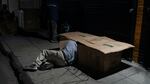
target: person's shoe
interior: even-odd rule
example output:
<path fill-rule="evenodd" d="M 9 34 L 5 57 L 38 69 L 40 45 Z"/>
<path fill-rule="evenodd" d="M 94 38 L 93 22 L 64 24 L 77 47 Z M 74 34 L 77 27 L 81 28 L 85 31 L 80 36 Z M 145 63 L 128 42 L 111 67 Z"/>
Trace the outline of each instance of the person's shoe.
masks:
<path fill-rule="evenodd" d="M 45 62 L 47 63 L 45 63 L 41 65 L 39 65 L 41 66 L 37 68 L 42 71 L 45 70 L 49 70 L 55 66 L 51 63 Z"/>
<path fill-rule="evenodd" d="M 34 64 L 30 64 L 32 65 L 26 66 L 22 69 L 25 71 L 33 71 L 31 72 L 36 71 L 38 70 L 38 67 Z"/>

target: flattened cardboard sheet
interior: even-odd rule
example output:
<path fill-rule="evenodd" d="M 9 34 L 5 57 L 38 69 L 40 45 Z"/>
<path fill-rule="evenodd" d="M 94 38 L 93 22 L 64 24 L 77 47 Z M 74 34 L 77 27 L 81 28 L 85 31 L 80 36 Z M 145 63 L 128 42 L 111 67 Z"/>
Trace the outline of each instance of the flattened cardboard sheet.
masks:
<path fill-rule="evenodd" d="M 117 41 L 113 39 L 109 38 L 105 36 L 97 36 L 86 33 L 78 32 L 71 32 L 67 33 L 60 34 L 60 35 L 66 37 L 68 39 L 76 41 L 81 43 L 82 44 L 87 46 L 98 50 L 105 54 L 114 53 L 112 52 L 117 52 L 130 48 L 134 47 L 133 45 L 123 42 Z"/>

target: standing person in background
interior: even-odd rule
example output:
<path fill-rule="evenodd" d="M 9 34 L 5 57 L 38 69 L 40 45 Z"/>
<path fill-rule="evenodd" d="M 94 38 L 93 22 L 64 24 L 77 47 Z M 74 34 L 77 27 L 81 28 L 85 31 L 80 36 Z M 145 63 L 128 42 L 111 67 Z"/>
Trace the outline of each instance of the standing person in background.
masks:
<path fill-rule="evenodd" d="M 14 14 L 15 18 L 17 22 L 17 31 L 19 32 L 24 30 L 25 29 L 24 22 L 24 13 L 23 9 L 20 8 L 16 10 L 15 9 Z"/>
<path fill-rule="evenodd" d="M 48 18 L 48 22 L 49 26 L 48 27 L 51 40 L 51 42 L 57 42 L 57 33 L 58 23 L 57 25 L 58 21 L 58 0 L 47 0 L 47 8 Z"/>
<path fill-rule="evenodd" d="M 58 21 L 58 18 L 59 20 L 58 15 L 58 0 L 42 0 L 41 5 L 41 28 L 46 29 L 48 29 L 48 40 L 50 40 L 52 42 L 57 42 L 57 35 L 58 23 L 57 25 Z"/>
<path fill-rule="evenodd" d="M 19 11 L 18 9 L 18 27 L 22 29 L 24 29 L 24 12 L 21 8 Z"/>

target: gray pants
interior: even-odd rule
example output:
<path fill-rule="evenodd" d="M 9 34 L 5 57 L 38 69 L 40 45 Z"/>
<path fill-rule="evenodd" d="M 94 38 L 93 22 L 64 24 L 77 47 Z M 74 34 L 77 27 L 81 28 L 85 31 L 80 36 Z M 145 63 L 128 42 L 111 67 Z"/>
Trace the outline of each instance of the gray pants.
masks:
<path fill-rule="evenodd" d="M 62 51 L 50 50 L 43 50 L 42 54 L 41 52 L 40 55 L 35 59 L 37 60 L 33 63 L 36 64 L 38 66 L 40 66 L 42 64 L 49 64 L 62 67 L 63 65 L 64 67 L 67 63 L 66 62 L 63 54 Z"/>
<path fill-rule="evenodd" d="M 36 64 L 38 66 L 39 66 L 44 63 L 47 64 L 52 64 L 58 66 L 64 66 L 68 64 L 66 63 L 72 64 L 74 61 L 76 57 L 77 49 L 77 45 L 75 41 L 69 40 L 68 40 L 65 45 L 63 49 L 61 50 L 43 50 L 38 57 L 37 57 L 35 62 L 33 63 Z"/>

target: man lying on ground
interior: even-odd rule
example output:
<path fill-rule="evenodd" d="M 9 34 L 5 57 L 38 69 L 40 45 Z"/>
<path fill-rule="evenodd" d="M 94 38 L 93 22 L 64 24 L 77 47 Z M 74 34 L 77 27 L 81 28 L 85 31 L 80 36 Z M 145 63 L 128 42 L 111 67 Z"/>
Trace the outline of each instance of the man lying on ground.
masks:
<path fill-rule="evenodd" d="M 26 71 L 30 71 L 45 70 L 50 69 L 54 67 L 63 67 L 65 66 L 74 64 L 77 57 L 77 44 L 76 42 L 72 40 L 68 40 L 65 44 L 65 47 L 63 49 L 59 50 L 43 50 L 41 54 L 40 52 L 40 54 L 32 64 L 28 66 L 25 66 L 23 69 Z"/>

